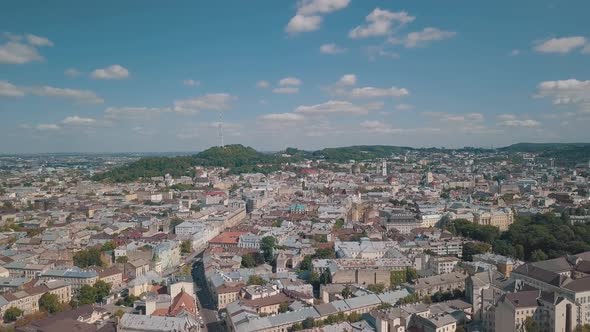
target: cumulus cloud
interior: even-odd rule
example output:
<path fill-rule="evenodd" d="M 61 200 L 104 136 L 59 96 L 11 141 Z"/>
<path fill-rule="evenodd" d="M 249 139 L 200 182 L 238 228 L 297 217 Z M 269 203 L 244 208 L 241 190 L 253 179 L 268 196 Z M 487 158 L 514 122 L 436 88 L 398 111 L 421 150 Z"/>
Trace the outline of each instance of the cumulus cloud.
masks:
<path fill-rule="evenodd" d="M 314 31 L 319 29 L 322 21 L 322 16 L 306 16 L 298 14 L 292 17 L 285 29 L 285 31 L 291 34 Z"/>
<path fill-rule="evenodd" d="M 44 131 L 50 131 L 59 130 L 60 128 L 61 127 L 56 124 L 39 124 L 35 127 L 37 130 Z"/>
<path fill-rule="evenodd" d="M 74 100 L 81 103 L 100 104 L 104 102 L 104 100 L 98 96 L 93 91 L 87 90 L 82 90 L 66 88 L 59 88 L 48 86 L 41 86 L 39 87 L 33 87 L 28 90 L 33 94 L 39 96 L 52 97 L 68 99 Z"/>
<path fill-rule="evenodd" d="M 320 46 L 320 53 L 323 54 L 329 54 L 331 55 L 343 53 L 347 51 L 346 49 L 339 46 L 333 43 L 328 43 Z"/>
<path fill-rule="evenodd" d="M 364 115 L 368 114 L 372 110 L 379 109 L 384 105 L 381 103 L 376 103 L 365 105 L 357 105 L 347 101 L 330 100 L 330 101 L 324 103 L 313 105 L 304 105 L 298 106 L 295 110 L 296 113 L 315 115 L 343 114 L 360 115 Z"/>
<path fill-rule="evenodd" d="M 385 88 L 364 87 L 360 88 L 356 88 L 351 91 L 350 96 L 357 98 L 370 98 L 391 97 L 401 97 L 409 95 L 411 93 L 405 88 L 399 88 L 395 87 Z"/>
<path fill-rule="evenodd" d="M 91 73 L 91 77 L 95 79 L 112 80 L 116 80 L 123 79 L 129 77 L 129 70 L 124 67 L 120 65 L 116 64 L 105 68 L 96 69 Z"/>
<path fill-rule="evenodd" d="M 336 84 L 340 86 L 352 86 L 356 84 L 357 80 L 357 79 L 356 75 L 352 74 L 345 74 L 347 75 L 343 75 Z"/>
<path fill-rule="evenodd" d="M 37 48 L 33 46 L 26 44 L 15 42 L 10 41 L 0 46 L 0 63 L 5 64 L 23 64 L 35 61 L 40 61 L 44 59 L 38 52 Z"/>
<path fill-rule="evenodd" d="M 587 38 L 580 36 L 571 36 L 573 37 L 553 38 L 537 43 L 534 48 L 535 51 L 543 53 L 554 53 L 565 54 L 570 52 L 583 46 L 587 43 Z"/>
<path fill-rule="evenodd" d="M 82 117 L 75 115 L 77 116 L 70 116 L 65 118 L 61 123 L 65 125 L 76 126 L 92 126 L 96 124 L 97 120 L 92 118 Z"/>
<path fill-rule="evenodd" d="M 423 114 L 430 117 L 437 119 L 442 122 L 455 123 L 473 123 L 482 122 L 484 119 L 484 115 L 480 113 L 466 113 L 460 114 L 441 112 L 424 112 Z"/>
<path fill-rule="evenodd" d="M 409 104 L 396 104 L 394 108 L 399 111 L 408 111 L 414 109 L 414 106 Z"/>
<path fill-rule="evenodd" d="M 214 94 L 209 94 L 193 98 L 180 100 L 176 100 L 174 103 L 174 111 L 182 113 L 194 113 L 198 112 L 202 110 L 221 111 L 229 109 L 231 106 L 231 102 L 237 98 L 227 93 L 216 93 Z"/>
<path fill-rule="evenodd" d="M 7 81 L 0 81 L 0 96 L 9 97 L 21 97 L 25 95 L 25 91 L 22 89 L 18 87 Z"/>
<path fill-rule="evenodd" d="M 51 41 L 47 38 L 31 34 L 27 34 L 25 37 L 29 44 L 39 47 L 48 46 L 50 47 L 54 45 L 52 41 Z"/>
<path fill-rule="evenodd" d="M 286 33 L 293 34 L 314 31 L 320 28 L 323 18 L 322 16 L 347 7 L 351 0 L 302 0 L 298 2 L 296 15 L 291 18 L 285 29 Z"/>
<path fill-rule="evenodd" d="M 280 122 L 299 122 L 304 120 L 305 119 L 303 115 L 292 113 L 269 113 L 271 114 L 266 114 L 262 116 L 260 116 L 260 119 L 265 121 Z"/>
<path fill-rule="evenodd" d="M 280 80 L 279 81 L 279 85 L 282 86 L 298 86 L 302 84 L 302 81 L 299 79 L 295 77 L 287 77 Z"/>
<path fill-rule="evenodd" d="M 404 42 L 404 46 L 408 48 L 412 48 L 425 45 L 428 43 L 435 41 L 439 41 L 451 38 L 455 36 L 456 32 L 440 30 L 441 29 L 430 27 L 426 27 L 422 31 L 412 32 L 408 34 Z"/>
<path fill-rule="evenodd" d="M 200 82 L 192 79 L 186 79 L 182 81 L 184 85 L 189 86 L 196 86 L 200 85 Z"/>
<path fill-rule="evenodd" d="M 3 35 L 8 41 L 3 44 L 0 44 L 0 64 L 23 64 L 35 61 L 41 61 L 45 59 L 39 54 L 38 48 L 46 46 L 53 46 L 53 43 L 47 38 L 31 34 L 21 35 L 5 32 Z"/>
<path fill-rule="evenodd" d="M 552 98 L 554 104 L 569 104 L 590 101 L 590 80 L 582 81 L 575 79 L 566 79 L 568 80 L 545 81 L 538 84 L 537 89 L 537 93 L 534 97 L 541 98 L 546 98 L 544 97 Z"/>
<path fill-rule="evenodd" d="M 531 119 L 519 119 L 519 117 L 513 114 L 501 114 L 497 116 L 499 126 L 510 127 L 516 127 L 535 128 L 540 126 L 541 124 L 539 121 Z"/>
<path fill-rule="evenodd" d="M 391 34 L 394 28 L 403 26 L 413 21 L 416 17 L 410 16 L 406 11 L 394 12 L 377 8 L 375 8 L 370 14 L 365 17 L 366 24 L 355 27 L 349 33 L 349 38 L 364 38 L 381 36 L 385 36 Z"/>
<path fill-rule="evenodd" d="M 326 14 L 346 8 L 349 4 L 351 0 L 303 0 L 298 3 L 298 14 L 307 15 L 322 14 Z"/>
<path fill-rule="evenodd" d="M 295 94 L 299 92 L 299 88 L 297 87 L 277 87 L 272 90 L 273 93 L 280 94 Z"/>
<path fill-rule="evenodd" d="M 259 88 L 265 89 L 269 87 L 270 87 L 270 83 L 268 81 L 264 80 L 261 80 L 257 82 L 256 85 Z"/>
<path fill-rule="evenodd" d="M 163 113 L 173 111 L 169 108 L 160 108 L 138 107 L 109 107 L 104 111 L 105 117 L 110 120 L 119 119 L 149 119 L 159 115 Z"/>

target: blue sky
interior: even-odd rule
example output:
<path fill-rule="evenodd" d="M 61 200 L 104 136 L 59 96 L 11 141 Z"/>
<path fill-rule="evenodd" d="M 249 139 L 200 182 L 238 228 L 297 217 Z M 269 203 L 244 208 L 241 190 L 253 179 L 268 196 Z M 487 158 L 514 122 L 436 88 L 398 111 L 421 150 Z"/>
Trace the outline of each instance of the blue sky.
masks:
<path fill-rule="evenodd" d="M 372 0 L 134 1 L 103 1 L 97 2 L 8 0 L 0 6 L 0 153 L 42 152 L 197 151 L 219 143 L 218 122 L 222 113 L 225 143 L 241 143 L 263 150 L 276 150 L 291 146 L 308 149 L 359 144 L 462 147 L 467 146 L 500 146 L 518 142 L 590 142 L 590 2 L 582 0 L 462 1 Z"/>

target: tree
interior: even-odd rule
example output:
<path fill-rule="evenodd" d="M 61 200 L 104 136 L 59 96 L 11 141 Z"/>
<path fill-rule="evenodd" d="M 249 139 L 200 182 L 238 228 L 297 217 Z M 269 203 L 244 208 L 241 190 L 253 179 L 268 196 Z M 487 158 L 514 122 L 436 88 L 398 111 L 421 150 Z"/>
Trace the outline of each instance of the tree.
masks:
<path fill-rule="evenodd" d="M 115 249 L 116 248 L 116 244 L 112 241 L 108 241 L 104 243 L 101 249 L 101 251 L 111 251 Z"/>
<path fill-rule="evenodd" d="M 190 240 L 184 240 L 186 241 L 182 241 L 181 244 L 180 249 L 181 247 L 181 253 L 186 254 L 188 254 L 192 252 L 192 245 Z"/>
<path fill-rule="evenodd" d="M 120 319 L 125 313 L 125 311 L 121 309 L 118 309 L 114 314 L 114 316 Z"/>
<path fill-rule="evenodd" d="M 111 285 L 102 280 L 97 280 L 99 281 L 96 281 L 93 287 L 95 290 L 95 301 L 101 303 L 105 297 L 107 297 L 110 293 L 111 289 Z"/>
<path fill-rule="evenodd" d="M 278 312 L 280 313 L 284 313 L 288 311 L 289 309 L 289 304 L 285 302 L 283 304 L 282 302 L 279 306 Z"/>
<path fill-rule="evenodd" d="M 58 312 L 61 311 L 61 307 L 58 296 L 54 294 L 48 293 L 44 293 L 39 300 L 39 308 L 44 311 L 50 314 L 53 314 Z"/>
<path fill-rule="evenodd" d="M 261 277 L 257 275 L 251 275 L 248 280 L 247 285 L 265 285 L 267 282 Z"/>
<path fill-rule="evenodd" d="M 246 254 L 242 256 L 241 266 L 245 268 L 252 268 L 257 266 L 256 261 L 253 255 L 249 254 Z"/>
<path fill-rule="evenodd" d="M 300 266 L 299 266 L 301 270 L 310 270 L 313 268 L 312 263 L 312 258 L 310 255 L 306 255 L 300 263 Z"/>
<path fill-rule="evenodd" d="M 407 267 L 405 271 L 406 273 L 406 282 L 410 282 L 416 279 L 418 276 L 416 269 L 408 267 Z"/>
<path fill-rule="evenodd" d="M 351 289 L 349 285 L 348 285 L 342 290 L 341 294 L 344 299 L 348 299 L 352 294 L 352 293 Z"/>
<path fill-rule="evenodd" d="M 276 246 L 276 239 L 272 236 L 267 236 L 261 239 L 260 248 L 263 253 L 266 262 L 272 262 L 274 257 L 274 250 Z"/>
<path fill-rule="evenodd" d="M 3 317 L 5 322 L 13 322 L 17 320 L 23 313 L 24 312 L 20 309 L 16 307 L 9 307 L 5 312 Z"/>
<path fill-rule="evenodd" d="M 367 289 L 372 292 L 378 294 L 383 293 L 385 289 L 385 288 L 384 284 L 380 283 L 376 284 L 374 284 L 368 285 Z"/>
<path fill-rule="evenodd" d="M 342 229 L 344 225 L 345 224 L 344 219 L 340 218 L 338 219 L 337 219 L 334 225 L 334 228 L 337 229 Z"/>
<path fill-rule="evenodd" d="M 462 258 L 466 261 L 472 261 L 473 257 L 473 255 L 487 253 L 491 248 L 490 244 L 482 243 L 468 242 L 463 244 Z"/>
<path fill-rule="evenodd" d="M 536 249 L 538 250 L 533 251 L 531 255 L 530 259 L 535 262 L 540 261 L 546 260 L 548 259 L 548 255 L 542 250 L 540 249 Z"/>
<path fill-rule="evenodd" d="M 128 262 L 128 257 L 126 256 L 119 256 L 118 258 L 117 256 L 116 262 L 120 264 L 124 264 Z"/>
<path fill-rule="evenodd" d="M 91 266 L 97 266 L 102 267 L 104 264 L 101 258 L 101 251 L 95 248 L 91 248 L 86 250 L 82 250 L 74 254 L 73 259 L 75 265 L 81 268 L 85 268 Z"/>
<path fill-rule="evenodd" d="M 531 317 L 529 316 L 530 317 L 526 317 L 524 324 L 525 330 L 527 332 L 540 332 L 540 327 L 538 323 Z"/>
<path fill-rule="evenodd" d="M 314 319 L 310 317 L 306 317 L 302 322 L 302 328 L 305 329 L 310 329 L 314 327 Z"/>
<path fill-rule="evenodd" d="M 92 304 L 96 302 L 97 294 L 96 290 L 94 287 L 87 285 L 83 285 L 80 289 L 78 293 L 77 299 L 79 304 L 82 305 L 88 304 Z"/>

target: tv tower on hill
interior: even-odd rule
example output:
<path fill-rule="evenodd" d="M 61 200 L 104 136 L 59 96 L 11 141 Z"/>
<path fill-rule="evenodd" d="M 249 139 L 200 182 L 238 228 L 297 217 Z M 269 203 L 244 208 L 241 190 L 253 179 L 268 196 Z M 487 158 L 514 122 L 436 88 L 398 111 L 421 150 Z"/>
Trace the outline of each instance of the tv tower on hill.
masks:
<path fill-rule="evenodd" d="M 220 145 L 223 149 L 224 147 L 223 128 L 223 124 L 222 111 L 219 111 L 219 115 L 218 130 L 218 134 L 220 141 Z"/>

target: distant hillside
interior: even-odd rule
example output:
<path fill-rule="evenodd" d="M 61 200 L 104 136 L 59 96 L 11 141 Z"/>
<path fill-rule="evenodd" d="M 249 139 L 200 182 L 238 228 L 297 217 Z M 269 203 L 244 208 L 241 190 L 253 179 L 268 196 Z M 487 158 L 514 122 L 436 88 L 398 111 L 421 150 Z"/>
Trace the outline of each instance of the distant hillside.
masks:
<path fill-rule="evenodd" d="M 260 153 L 252 148 L 243 146 L 239 145 L 228 145 L 223 148 L 219 147 L 213 147 L 192 156 L 168 157 L 155 157 L 143 158 L 124 166 L 118 167 L 106 172 L 94 175 L 92 179 L 96 181 L 121 182 L 135 181 L 141 178 L 147 178 L 157 176 L 161 176 L 167 173 L 173 176 L 193 175 L 192 166 L 208 166 L 229 168 L 231 173 L 235 173 L 258 172 L 267 173 L 278 169 L 279 164 L 285 160 L 277 155 Z"/>
<path fill-rule="evenodd" d="M 394 154 L 402 154 L 408 151 L 418 150 L 427 152 L 441 150 L 436 148 L 420 149 L 408 147 L 375 145 L 352 146 L 348 147 L 328 148 L 315 151 L 307 151 L 294 148 L 287 148 L 284 152 L 291 157 L 283 157 L 282 153 L 265 153 L 259 152 L 252 148 L 237 144 L 220 147 L 212 147 L 195 155 L 172 157 L 147 157 L 131 163 L 94 176 L 94 181 L 125 182 L 135 181 L 141 178 L 146 178 L 163 175 L 167 173 L 173 176 L 193 175 L 193 166 L 207 166 L 228 168 L 230 173 L 237 174 L 255 172 L 268 173 L 280 169 L 282 163 L 300 161 L 304 159 L 323 160 L 334 162 L 346 162 L 350 160 L 362 161 L 389 157 Z M 520 143 L 497 149 L 508 153 L 522 152 L 539 153 L 540 158 L 556 158 L 558 165 L 569 165 L 590 160 L 590 143 Z M 463 148 L 458 151 L 469 151 L 473 153 L 489 152 L 490 150 L 474 148 Z"/>
<path fill-rule="evenodd" d="M 579 163 L 587 163 L 590 159 L 590 143 L 519 143 L 498 149 L 507 152 L 537 153 L 539 158 L 544 159 L 555 159 L 555 164 L 558 166 L 573 166 Z"/>
<path fill-rule="evenodd" d="M 326 148 L 321 150 L 315 151 L 311 154 L 314 159 L 322 159 L 335 162 L 343 162 L 351 160 L 369 160 L 389 157 L 393 154 L 398 154 L 415 149 L 408 147 L 388 146 L 378 145 L 367 145 L 363 146 L 356 146 L 333 148 Z"/>
<path fill-rule="evenodd" d="M 565 151 L 569 151 L 578 149 L 582 148 L 586 148 L 590 147 L 590 143 L 519 143 L 504 147 L 498 149 L 502 151 L 517 152 L 522 152 L 537 153 L 544 152 Z"/>

